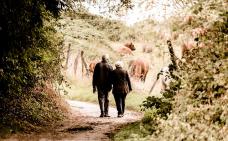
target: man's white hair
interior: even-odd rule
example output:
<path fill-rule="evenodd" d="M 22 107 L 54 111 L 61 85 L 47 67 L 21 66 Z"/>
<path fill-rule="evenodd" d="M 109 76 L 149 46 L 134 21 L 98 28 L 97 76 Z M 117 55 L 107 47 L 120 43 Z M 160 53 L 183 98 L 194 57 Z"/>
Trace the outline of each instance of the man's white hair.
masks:
<path fill-rule="evenodd" d="M 121 67 L 122 69 L 124 65 L 122 61 L 117 61 L 115 64 L 116 67 Z"/>

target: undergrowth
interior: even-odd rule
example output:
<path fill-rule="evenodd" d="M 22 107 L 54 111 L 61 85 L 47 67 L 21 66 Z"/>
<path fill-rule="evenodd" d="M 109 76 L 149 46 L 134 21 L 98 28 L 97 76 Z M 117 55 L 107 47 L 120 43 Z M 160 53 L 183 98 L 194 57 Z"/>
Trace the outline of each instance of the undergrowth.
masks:
<path fill-rule="evenodd" d="M 19 1 L 9 0 L 2 0 L 0 3 L 1 7 L 0 14 L 0 35 L 1 39 L 0 58 L 0 111 L 1 115 L 0 122 L 1 128 L 0 132 L 12 133 L 19 131 L 26 131 L 26 132 L 39 130 L 43 127 L 53 124 L 63 119 L 64 113 L 64 104 L 61 106 L 57 103 L 62 101 L 54 90 L 56 88 L 50 84 L 61 83 L 63 78 L 60 71 L 61 65 L 61 54 L 62 36 L 58 34 L 54 28 L 56 24 L 55 18 L 59 16 L 58 2 L 54 1 L 47 1 L 39 0 L 35 1 L 31 0 L 23 0 Z"/>
<path fill-rule="evenodd" d="M 139 130 L 139 133 L 131 134 L 131 131 L 124 131 L 126 128 L 119 132 L 114 140 L 121 138 L 121 132 L 127 132 L 129 133 L 124 140 L 148 140 L 155 141 L 159 140 L 180 141 L 186 140 L 190 141 L 197 140 L 227 140 L 228 136 L 226 133 L 228 129 L 228 112 L 227 108 L 228 102 L 227 96 L 228 88 L 228 76 L 227 71 L 228 67 L 227 36 L 227 11 L 224 7 L 228 6 L 221 0 L 216 3 L 212 0 L 208 1 L 200 1 L 190 9 L 189 15 L 192 15 L 193 19 L 192 23 L 180 20 L 184 18 L 177 17 L 170 19 L 171 29 L 180 34 L 186 34 L 186 37 L 191 38 L 191 31 L 195 28 L 202 27 L 207 30 L 207 34 L 198 36 L 199 43 L 205 43 L 205 47 L 195 47 L 188 51 L 183 57 L 182 61 L 178 64 L 179 68 L 173 74 L 178 77 L 178 80 L 173 80 L 169 89 L 164 92 L 162 98 L 150 97 L 143 103 L 143 108 L 146 112 L 145 115 L 140 124 L 146 123 L 145 127 L 147 128 L 148 134 L 144 137 L 140 136 L 143 130 Z M 213 11 L 213 13 L 207 11 Z"/>

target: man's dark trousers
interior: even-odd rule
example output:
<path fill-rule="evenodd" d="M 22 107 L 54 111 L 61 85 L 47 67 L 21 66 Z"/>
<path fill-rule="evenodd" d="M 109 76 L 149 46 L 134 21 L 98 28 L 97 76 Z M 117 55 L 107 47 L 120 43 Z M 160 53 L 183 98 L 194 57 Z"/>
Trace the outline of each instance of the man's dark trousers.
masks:
<path fill-rule="evenodd" d="M 116 92 L 114 95 L 113 93 L 115 100 L 118 113 L 118 115 L 122 115 L 121 114 L 123 115 L 125 110 L 125 103 L 126 95 L 128 94 L 123 93 L 119 93 L 117 94 Z"/>
<path fill-rule="evenodd" d="M 108 115 L 109 102 L 108 97 L 108 91 L 106 91 L 98 90 L 98 98 L 101 114 L 102 115 Z"/>

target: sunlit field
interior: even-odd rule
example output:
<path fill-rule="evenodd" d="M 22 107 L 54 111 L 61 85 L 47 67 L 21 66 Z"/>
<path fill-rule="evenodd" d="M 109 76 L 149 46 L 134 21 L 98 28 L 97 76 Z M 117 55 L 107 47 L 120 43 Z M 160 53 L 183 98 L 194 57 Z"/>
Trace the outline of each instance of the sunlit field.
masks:
<path fill-rule="evenodd" d="M 77 20 L 68 18 L 62 19 L 60 22 L 64 24 L 64 28 L 60 28 L 61 32 L 66 33 L 65 38 L 65 48 L 67 48 L 68 44 L 72 44 L 69 55 L 68 62 L 66 68 L 63 72 L 70 84 L 70 88 L 66 88 L 68 94 L 64 96 L 70 99 L 89 102 L 98 103 L 97 98 L 97 94 L 92 94 L 92 73 L 90 73 L 89 79 L 85 74 L 85 67 L 82 73 L 82 63 L 79 57 L 75 70 L 75 64 L 78 53 L 80 50 L 84 50 L 84 57 L 86 62 L 88 66 L 91 61 L 95 60 L 100 61 L 102 54 L 106 54 L 106 53 L 110 55 L 110 63 L 115 69 L 114 65 L 115 61 L 120 60 L 124 62 L 124 69 L 130 72 L 129 68 L 129 64 L 130 60 L 139 58 L 145 60 L 149 63 L 149 71 L 147 75 L 145 83 L 141 82 L 139 79 L 131 77 L 133 91 L 127 96 L 126 101 L 126 108 L 139 111 L 141 103 L 149 96 L 153 95 L 159 97 L 160 95 L 161 82 L 159 80 L 151 94 L 149 94 L 149 91 L 156 79 L 157 74 L 159 70 L 170 62 L 169 58 L 168 49 L 166 43 L 160 40 L 155 40 L 147 37 L 152 36 L 156 36 L 154 33 L 155 28 L 151 31 L 147 30 L 153 27 L 153 23 L 144 27 L 143 25 L 148 22 L 143 22 L 138 24 L 139 28 L 133 29 L 125 26 L 123 24 L 113 21 L 108 25 L 106 25 L 105 19 L 94 17 L 98 23 L 88 20 L 86 20 L 81 17 Z M 121 56 L 118 51 L 121 46 L 129 40 L 129 36 L 134 36 L 139 41 L 135 41 L 134 43 L 136 50 L 132 52 L 132 55 L 127 55 Z M 153 51 L 150 53 L 143 53 L 143 47 L 145 45 L 151 46 Z M 91 23 L 95 24 L 95 25 L 99 30 L 98 34 L 94 34 L 94 31 L 90 25 Z M 115 106 L 115 103 L 111 91 L 110 94 L 110 104 Z M 86 39 L 84 36 L 87 36 L 88 33 L 81 33 L 81 31 L 86 29 L 89 32 L 89 35 L 95 35 L 92 37 L 88 36 Z M 145 28 L 145 35 L 138 35 L 137 32 L 141 32 L 140 28 Z M 105 29 L 101 29 L 102 24 L 98 24 L 103 22 L 107 27 Z M 118 27 L 116 31 L 112 29 Z M 175 51 L 179 48 L 175 46 Z M 78 23 L 76 24 L 68 24 L 71 23 Z M 122 34 L 118 34 L 119 31 Z M 98 40 L 94 40 L 95 37 Z M 93 16 L 87 15 L 88 17 Z M 66 65 L 65 62 L 62 64 Z M 77 32 L 80 31 L 80 34 Z"/>
<path fill-rule="evenodd" d="M 90 102 L 98 104 L 97 96 L 97 92 L 94 94 L 92 91 L 92 87 L 91 83 L 92 83 L 91 79 L 84 78 L 87 80 L 81 80 L 80 82 L 75 80 L 70 82 L 72 83 L 70 87 L 66 88 L 67 92 L 68 92 L 64 97 L 69 99 L 81 101 Z M 130 110 L 133 110 L 140 111 L 140 106 L 145 99 L 148 95 L 148 93 L 141 91 L 142 92 L 134 90 L 132 92 L 127 95 L 126 102 L 126 108 Z M 112 92 L 110 92 L 109 95 L 110 104 L 115 107 L 115 103 L 114 98 L 112 94 Z"/>

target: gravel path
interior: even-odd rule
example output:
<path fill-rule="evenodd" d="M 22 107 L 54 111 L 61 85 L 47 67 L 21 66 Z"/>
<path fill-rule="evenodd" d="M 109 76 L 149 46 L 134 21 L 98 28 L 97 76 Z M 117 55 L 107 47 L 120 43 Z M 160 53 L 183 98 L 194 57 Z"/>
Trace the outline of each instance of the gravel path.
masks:
<path fill-rule="evenodd" d="M 4 141 L 110 141 L 109 135 L 115 130 L 121 127 L 122 125 L 140 120 L 142 118 L 142 114 L 137 112 L 126 110 L 125 116 L 121 118 L 117 118 L 117 113 L 116 108 L 110 107 L 109 110 L 109 114 L 111 117 L 99 118 L 100 113 L 98 104 L 92 104 L 90 103 L 77 101 L 67 100 L 71 108 L 71 111 L 70 118 L 58 127 L 52 132 L 49 131 L 45 133 L 20 134 L 18 134 L 14 135 L 7 139 L 3 140 Z"/>

